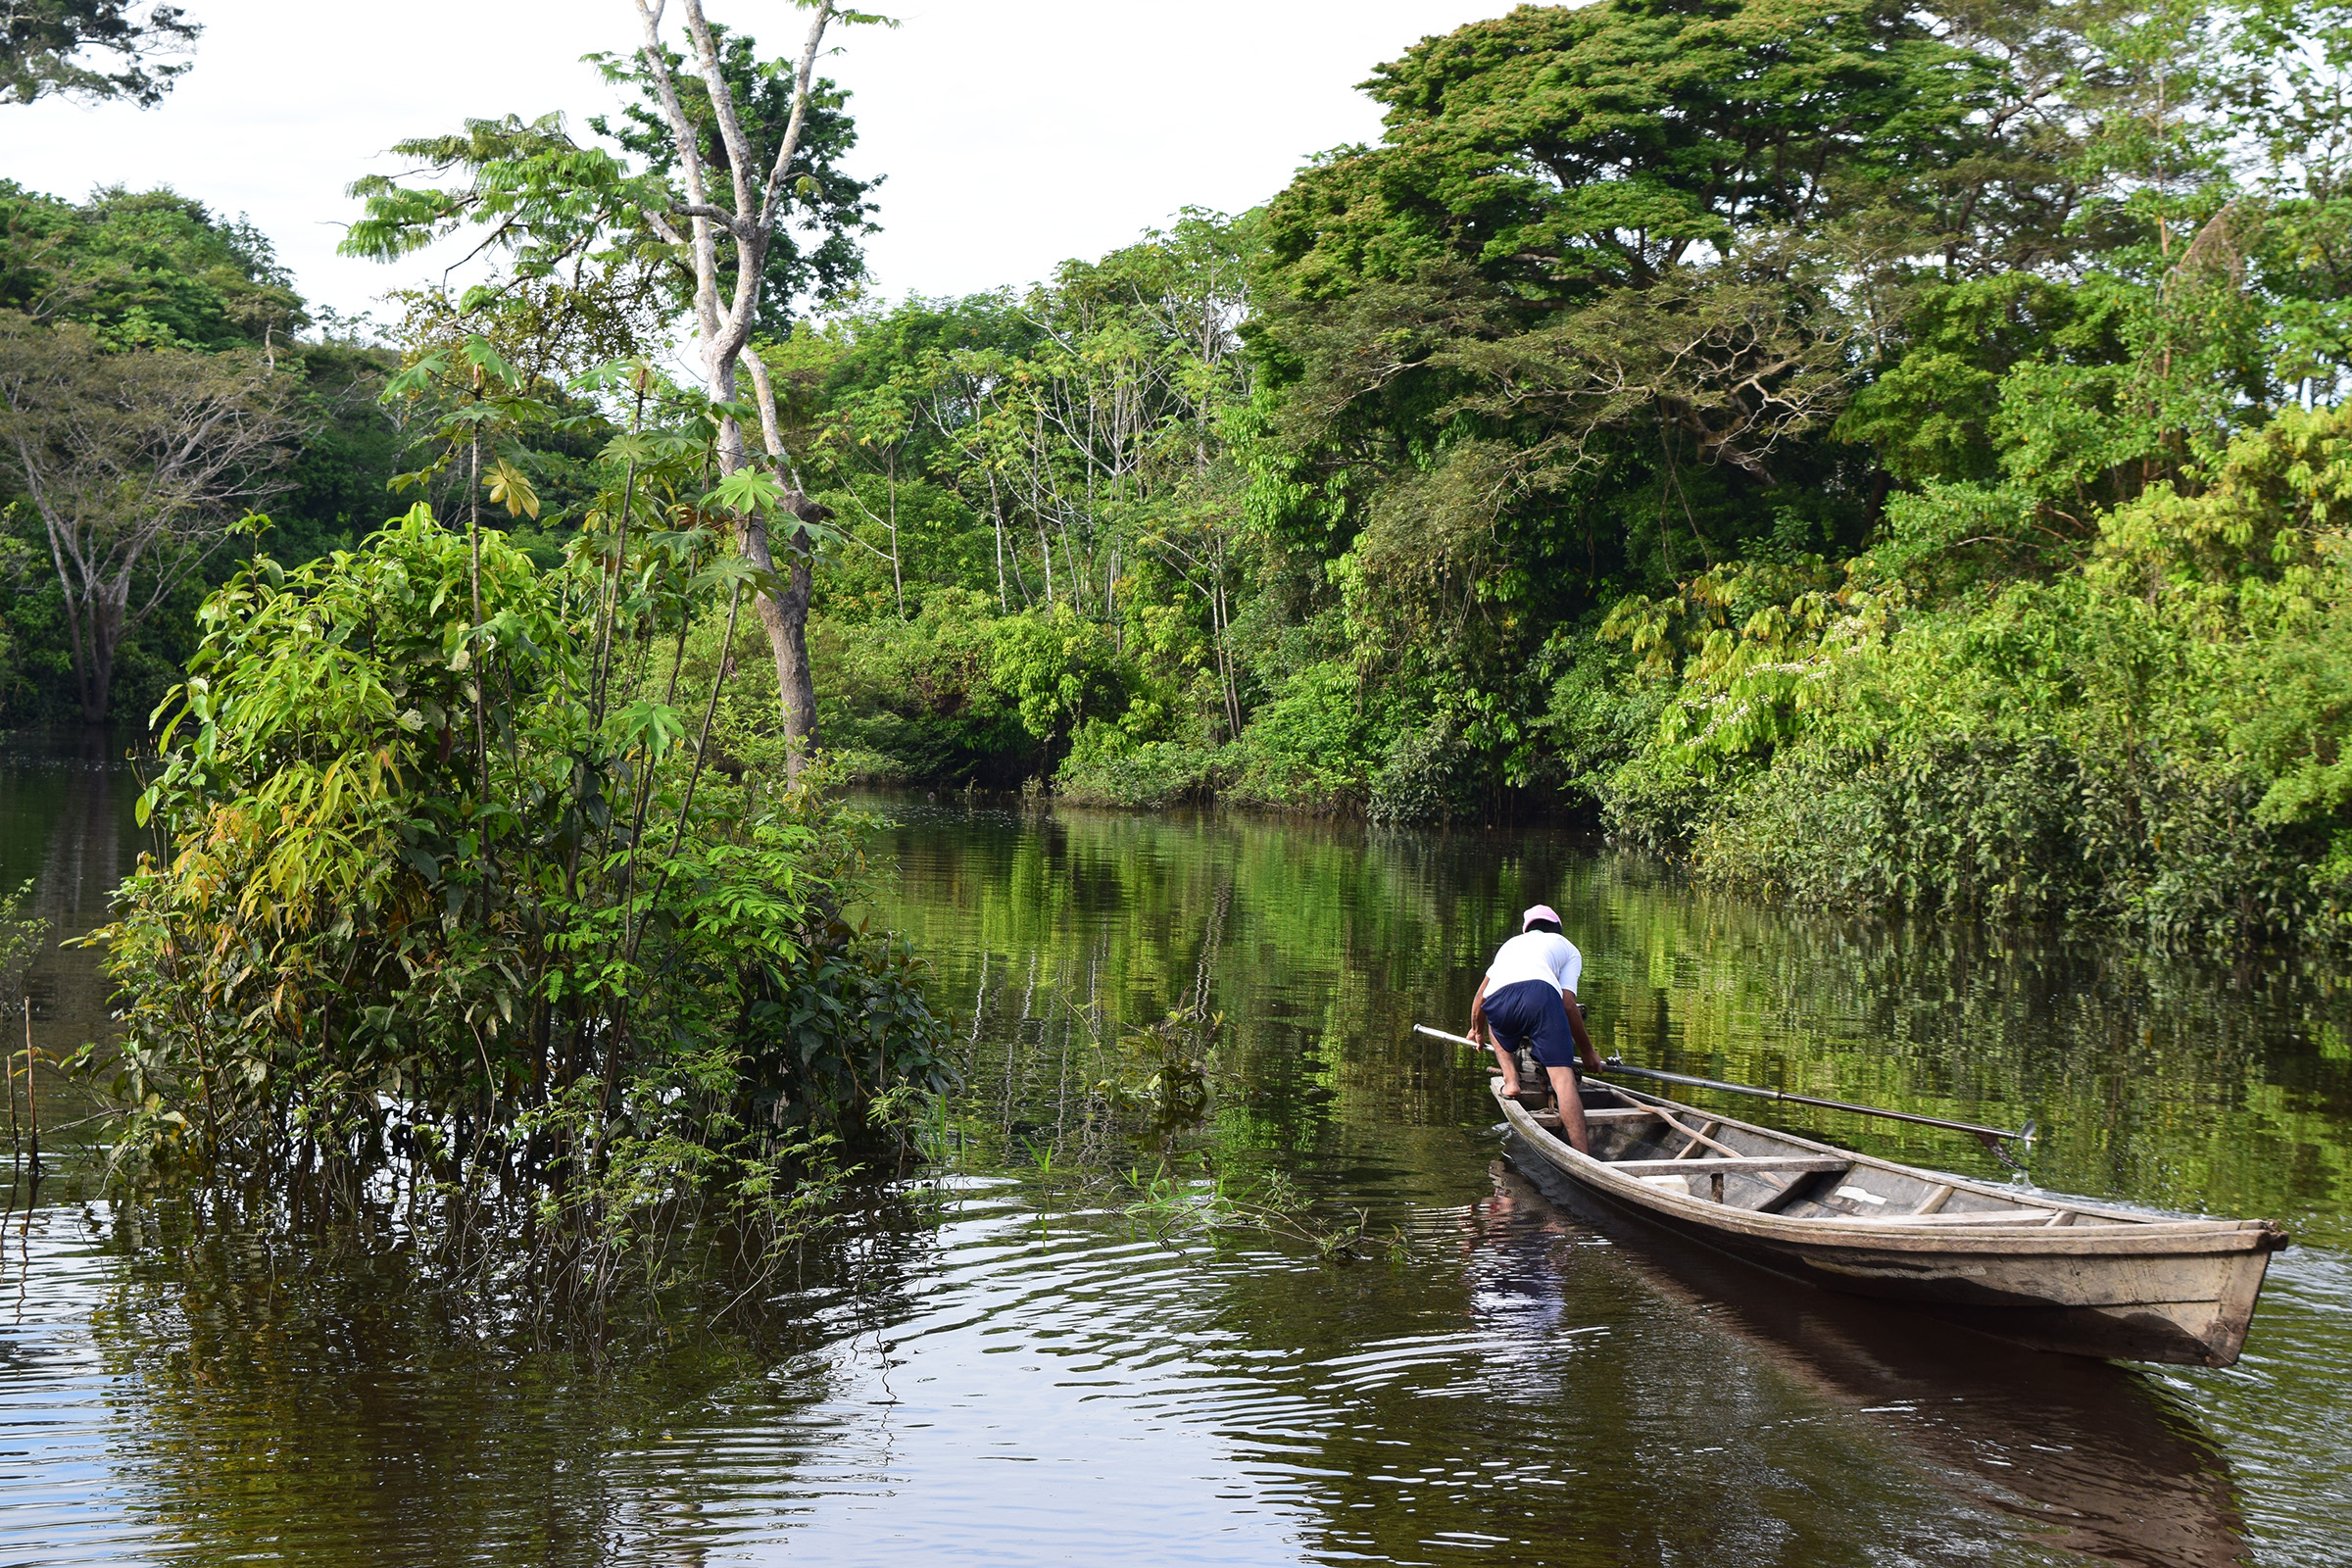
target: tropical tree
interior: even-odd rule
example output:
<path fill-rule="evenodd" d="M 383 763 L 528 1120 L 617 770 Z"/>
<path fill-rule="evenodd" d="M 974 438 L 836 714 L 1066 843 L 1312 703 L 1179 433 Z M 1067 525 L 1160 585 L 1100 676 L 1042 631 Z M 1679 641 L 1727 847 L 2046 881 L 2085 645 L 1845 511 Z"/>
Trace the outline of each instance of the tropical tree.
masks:
<path fill-rule="evenodd" d="M 285 484 L 280 471 L 300 427 L 295 405 L 300 378 L 265 352 L 231 351 L 210 355 L 169 348 L 108 353 L 92 331 L 73 321 L 46 328 L 14 312 L 0 312 L 0 469 L 20 483 L 39 519 L 62 595 L 82 719 L 93 724 L 106 719 L 118 654 L 126 633 L 154 613 L 230 534 L 240 518 Z"/>
<path fill-rule="evenodd" d="M 698 0 L 680 0 L 688 51 L 673 54 L 662 35 L 667 0 L 636 0 L 643 37 L 634 73 L 606 62 L 608 74 L 641 78 L 652 92 L 670 142 L 646 171 L 569 137 L 557 118 L 469 122 L 464 134 L 400 144 L 443 174 L 463 170 L 470 180 L 458 188 L 406 187 L 380 175 L 354 182 L 368 211 L 344 243 L 345 252 L 391 260 L 450 232 L 483 226 L 482 247 L 503 249 L 519 277 L 610 264 L 653 249 L 679 266 L 707 391 L 720 421 L 714 461 L 722 479 L 755 465 L 742 427 L 747 414 L 757 417 L 764 448 L 760 460 L 793 519 L 783 571 L 777 569 L 763 508 L 752 511 L 738 544 L 760 577 L 757 602 L 777 670 L 789 767 L 796 778 L 815 748 L 815 699 L 806 641 L 813 554 L 825 511 L 805 496 L 785 445 L 771 376 L 751 344 L 773 301 L 771 262 L 780 235 L 805 219 L 842 230 L 863 222 L 863 203 L 837 185 L 830 193 L 808 164 L 811 123 L 847 130 L 813 71 L 826 31 L 836 22 L 879 21 L 823 0 L 799 0 L 812 21 L 796 61 L 751 70 L 748 39 L 719 33 Z M 759 86 L 762 75 L 782 71 L 794 83 L 780 125 Z M 641 121 L 622 139 L 653 147 Z M 744 371 L 752 381 L 753 404 L 738 403 Z M 837 253 L 822 264 L 839 273 L 847 262 Z"/>

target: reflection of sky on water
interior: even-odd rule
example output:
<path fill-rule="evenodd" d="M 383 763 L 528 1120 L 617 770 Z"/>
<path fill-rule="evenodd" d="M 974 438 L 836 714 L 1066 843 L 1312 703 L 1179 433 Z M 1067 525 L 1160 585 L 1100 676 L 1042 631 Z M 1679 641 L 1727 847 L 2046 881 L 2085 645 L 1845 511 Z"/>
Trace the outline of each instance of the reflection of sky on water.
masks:
<path fill-rule="evenodd" d="M 1855 1076 L 1957 1102 L 2056 1107 L 2073 1130 L 2039 1173 L 2053 1185 L 2132 1196 L 2144 1169 L 2226 1201 L 2251 1175 L 2214 1126 L 2339 1150 L 2343 1074 L 2296 1043 L 2335 1002 L 2221 979 L 2165 1003 L 2224 1043 L 2144 1095 L 2129 1076 L 2147 995 L 2042 954 L 1953 953 L 1911 934 L 1788 919 L 1628 881 L 1569 840 L 1417 840 L 1310 824 L 938 813 L 891 836 L 907 874 L 890 903 L 935 962 L 974 1066 L 958 1115 L 971 1174 L 947 1188 L 937 1225 L 870 1225 L 757 1321 L 713 1337 L 677 1333 L 611 1365 L 487 1349 L 401 1291 L 397 1273 L 302 1244 L 150 1224 L 125 1254 L 105 1207 L 44 1209 L 0 1254 L 0 1562 L 872 1562 L 906 1554 L 975 1562 L 1944 1564 L 2118 1562 L 2164 1568 L 2352 1562 L 2336 1455 L 2352 1450 L 2352 1267 L 2325 1246 L 2284 1254 L 2240 1369 L 2181 1376 L 2023 1357 L 1593 1226 L 1498 1166 L 1480 1072 L 1404 1033 L 1466 997 L 1493 923 L 1532 885 L 1558 887 L 1592 926 L 1595 1004 L 1624 1040 L 1695 1058 L 1750 1048 L 1764 1069 Z M 1084 1103 L 1104 1039 L 1202 987 L 1232 1022 L 1206 1152 L 1235 1165 L 1276 1161 L 1328 1205 L 1362 1205 L 1396 1249 L 1342 1267 L 1263 1240 L 1165 1246 L 1109 1213 L 1070 1161 L 1114 1149 Z M 0 750 L 0 873 L 41 876 L 50 907 L 87 926 L 130 856 L 129 782 L 74 754 L 35 765 Z M 2308 1155 L 2272 1192 L 2331 1196 L 2334 1166 Z M 1974 1156 L 1898 1133 L 1881 1152 L 1948 1164 Z M 988 1160 L 1054 1150 L 1054 1175 L 1006 1179 Z M 2073 994 L 2019 1001 L 2073 975 Z"/>

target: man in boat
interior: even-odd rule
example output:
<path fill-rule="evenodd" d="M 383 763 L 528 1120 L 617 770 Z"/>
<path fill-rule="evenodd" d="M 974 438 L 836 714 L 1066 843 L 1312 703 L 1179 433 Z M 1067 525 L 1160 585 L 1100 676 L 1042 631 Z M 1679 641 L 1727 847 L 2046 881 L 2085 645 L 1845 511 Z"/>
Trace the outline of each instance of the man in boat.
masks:
<path fill-rule="evenodd" d="M 1586 1067 L 1597 1071 L 1603 1066 L 1592 1045 L 1575 994 L 1581 975 L 1582 954 L 1563 937 L 1557 912 L 1542 904 L 1523 911 L 1521 933 L 1502 944 L 1474 997 L 1467 1038 L 1491 1044 L 1507 1093 L 1515 1098 L 1521 1091 L 1514 1048 L 1525 1044 L 1548 1077 L 1566 1140 L 1580 1152 L 1590 1152 L 1576 1063 L 1580 1054 Z"/>

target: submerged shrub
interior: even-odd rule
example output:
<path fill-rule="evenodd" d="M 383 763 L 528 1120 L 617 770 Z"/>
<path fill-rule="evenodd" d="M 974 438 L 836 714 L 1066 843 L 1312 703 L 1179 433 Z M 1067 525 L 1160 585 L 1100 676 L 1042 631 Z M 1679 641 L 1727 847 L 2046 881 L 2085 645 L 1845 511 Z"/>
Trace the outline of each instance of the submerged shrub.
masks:
<path fill-rule="evenodd" d="M 1094 719 L 1074 734 L 1070 751 L 1054 774 L 1054 794 L 1077 804 L 1152 808 L 1206 800 L 1212 792 L 1216 755 L 1200 746 L 1180 740 L 1134 741 L 1115 724 Z"/>
<path fill-rule="evenodd" d="M 655 632 L 710 613 L 718 517 L 629 540 L 640 596 L 612 595 L 601 552 L 550 572 L 489 531 L 470 544 L 419 508 L 368 542 L 289 573 L 265 558 L 207 601 L 191 672 L 162 713 L 163 768 L 139 807 L 172 851 L 142 858 L 101 941 L 123 1001 L 119 1165 L 321 1182 L 353 1195 L 383 1179 L 458 1204 L 550 1202 L 532 1245 L 611 1250 L 653 1206 L 709 1200 L 775 1225 L 799 1213 L 800 1178 L 869 1134 L 868 1107 L 901 1086 L 943 1087 L 945 1028 L 925 1007 L 904 948 L 842 924 L 861 826 L 813 788 L 772 785 L 710 741 L 717 693 L 681 691 L 673 673 L 629 675 L 629 644 L 650 663 Z"/>

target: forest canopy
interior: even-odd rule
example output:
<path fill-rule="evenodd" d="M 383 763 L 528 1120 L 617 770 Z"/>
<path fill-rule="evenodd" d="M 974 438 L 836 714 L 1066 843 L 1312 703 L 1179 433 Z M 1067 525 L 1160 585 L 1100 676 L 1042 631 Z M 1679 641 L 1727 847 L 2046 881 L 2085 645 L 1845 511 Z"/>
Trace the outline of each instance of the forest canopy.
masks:
<path fill-rule="evenodd" d="M 1025 292 L 862 307 L 803 327 L 768 356 L 796 386 L 797 443 L 851 535 L 817 586 L 827 736 L 874 775 L 1008 784 L 1032 776 L 1069 797 L 1135 804 L 1200 796 L 1425 821 L 1548 805 L 1723 875 L 1824 899 L 2129 918 L 2173 934 L 2331 933 L 2341 895 L 2332 806 L 2284 806 L 2278 768 L 2333 765 L 2335 723 L 2312 680 L 2340 605 L 2335 424 L 2346 352 L 2345 12 L 2331 8 L 2069 5 L 1855 9 L 1798 0 L 1611 0 L 1575 9 L 1531 6 L 1416 45 L 1365 83 L 1387 114 L 1380 142 L 1331 151 L 1251 215 L 1199 215 Z M 2300 717 L 2257 721 L 2238 693 L 2292 666 Z M 2112 662 L 2129 623 L 2156 664 L 2119 686 Z"/>
<path fill-rule="evenodd" d="M 1822 900 L 2132 920 L 2179 937 L 2335 936 L 2352 844 L 2336 778 L 2342 385 L 2351 325 L 2345 6 L 2022 1 L 1852 9 L 1812 0 L 1605 0 L 1520 9 L 1410 46 L 1362 84 L 1385 113 L 1380 139 L 1325 152 L 1249 214 L 1195 212 L 1039 283 L 957 299 L 881 298 L 862 282 L 857 239 L 878 220 L 844 94 L 815 74 L 790 177 L 744 189 L 780 214 L 713 416 L 795 502 L 777 570 L 727 653 L 736 682 L 852 777 L 1015 788 L 1128 806 L 1203 799 L 1424 822 L 1565 811 L 1717 875 Z M 792 103 L 749 37 L 711 28 L 708 61 L 742 103 L 743 157 L 701 108 L 680 142 L 662 82 L 706 70 L 701 46 L 602 60 L 617 107 L 589 124 L 489 118 L 404 144 L 416 172 L 362 181 L 352 249 L 392 259 L 440 234 L 484 242 L 477 283 L 396 296 L 401 397 L 294 443 L 281 537 L 357 542 L 368 485 L 395 478 L 555 564 L 590 524 L 632 412 L 596 369 L 667 343 L 700 305 L 685 183 L 764 171 Z M 356 387 L 362 351 L 316 331 L 259 237 L 163 194 L 66 204 L 10 190 L 5 304 L 126 346 L 217 353 L 303 334 L 305 359 Z M 14 609 L 17 714 L 56 706 L 41 627 Z M 742 300 L 735 229 L 717 223 L 710 300 Z M 518 375 L 513 394 L 483 389 L 472 342 Z"/>

